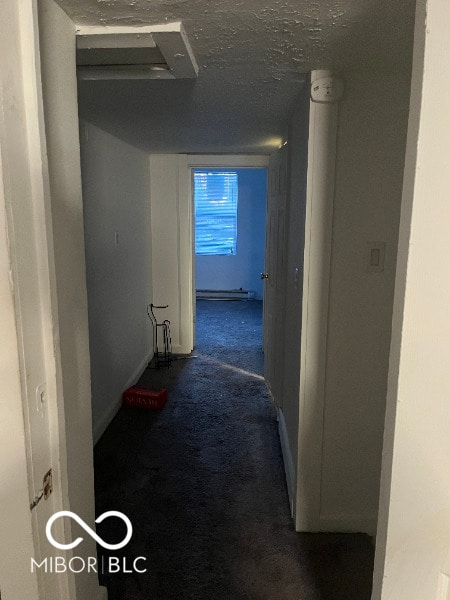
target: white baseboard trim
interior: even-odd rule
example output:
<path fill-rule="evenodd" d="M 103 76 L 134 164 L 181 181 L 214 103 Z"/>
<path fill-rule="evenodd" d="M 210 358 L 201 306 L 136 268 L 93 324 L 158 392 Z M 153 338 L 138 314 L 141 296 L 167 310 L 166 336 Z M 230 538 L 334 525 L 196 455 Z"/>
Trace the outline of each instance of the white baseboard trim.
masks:
<path fill-rule="evenodd" d="M 251 291 L 241 290 L 196 290 L 196 299 L 215 300 L 229 300 L 227 299 L 254 300 L 255 298 L 255 292 Z"/>
<path fill-rule="evenodd" d="M 153 351 L 145 358 L 144 358 L 124 385 L 120 395 L 104 414 L 102 418 L 93 426 L 93 441 L 94 445 L 97 443 L 111 422 L 119 410 L 122 404 L 122 392 L 136 383 L 136 382 L 142 375 L 153 357 Z"/>
<path fill-rule="evenodd" d="M 295 481 L 296 481 L 294 464 L 290 447 L 287 429 L 283 412 L 280 408 L 277 408 L 278 425 L 282 451 L 284 466 L 286 480 L 289 498 L 290 509 L 291 511 L 291 516 L 294 517 L 295 497 Z"/>
<path fill-rule="evenodd" d="M 321 515 L 319 523 L 319 531 L 324 532 L 367 533 L 370 537 L 376 535 L 377 529 L 377 516 L 351 515 L 344 515 Z"/>

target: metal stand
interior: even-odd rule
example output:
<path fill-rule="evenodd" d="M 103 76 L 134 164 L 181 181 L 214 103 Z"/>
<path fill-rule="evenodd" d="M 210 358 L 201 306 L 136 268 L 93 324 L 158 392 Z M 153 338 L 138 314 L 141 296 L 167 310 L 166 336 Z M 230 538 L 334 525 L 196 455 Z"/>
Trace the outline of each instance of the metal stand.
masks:
<path fill-rule="evenodd" d="M 167 319 L 159 323 L 154 313 L 154 309 L 164 309 L 168 308 L 168 305 L 162 306 L 157 306 L 153 304 L 149 304 L 147 307 L 147 312 L 152 324 L 153 332 L 153 344 L 155 368 L 166 367 L 170 366 L 172 358 L 172 347 L 170 329 L 170 321 Z"/>

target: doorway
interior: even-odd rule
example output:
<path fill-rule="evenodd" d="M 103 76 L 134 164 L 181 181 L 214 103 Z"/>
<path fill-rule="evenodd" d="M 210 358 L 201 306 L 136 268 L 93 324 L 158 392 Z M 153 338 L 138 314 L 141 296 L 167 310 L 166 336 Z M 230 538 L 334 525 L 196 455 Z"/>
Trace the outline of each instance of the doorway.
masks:
<path fill-rule="evenodd" d="M 82 472 L 82 468 L 84 464 L 84 460 L 79 461 L 81 460 L 80 459 L 79 455 L 77 455 L 78 463 L 82 465 L 81 466 L 77 472 Z M 82 348 L 83 344 L 83 340 L 80 341 L 79 337 L 77 337 L 77 347 L 78 349 Z M 77 279 L 75 278 L 74 278 L 72 270 L 68 270 L 67 273 L 70 273 L 70 279 L 76 283 Z M 83 482 L 83 489 L 85 489 L 89 490 L 90 485 L 88 481 L 87 485 L 85 479 Z M 86 365 L 80 360 L 74 364 L 78 367 L 78 363 L 81 363 L 81 367 L 84 367 L 84 371 L 86 371 Z M 77 352 L 75 356 L 78 360 L 81 354 L 82 357 L 82 352 Z M 79 396 L 81 397 L 83 401 L 83 406 L 80 408 L 84 409 L 85 407 L 84 399 L 84 395 Z M 79 228 L 76 229 L 76 233 L 78 236 L 79 232 Z M 77 487 L 76 484 L 76 480 L 74 484 L 73 482 L 73 487 Z M 80 503 L 84 504 L 84 499 L 82 499 Z M 77 404 L 74 403 L 74 406 L 79 406 L 79 403 Z M 80 287 L 81 291 L 83 291 L 83 286 Z M 88 413 L 83 412 L 83 416 Z M 87 451 L 89 451 L 89 447 L 87 447 Z M 70 281 L 68 281 L 68 283 L 73 283 Z M 72 423 L 73 427 L 75 428 L 74 424 Z M 62 269 L 58 270 L 62 271 Z M 63 298 L 64 300 L 67 298 Z M 82 442 L 85 440 L 81 440 Z M 83 304 L 80 305 L 83 306 Z"/>
<path fill-rule="evenodd" d="M 239 166 L 244 160 L 251 161 L 251 157 L 238 157 L 230 167 L 228 156 L 222 156 L 222 166 L 191 166 L 191 177 L 193 237 L 192 284 L 194 323 L 194 338 L 196 339 L 196 315 L 197 307 L 209 316 L 211 323 L 217 323 L 209 332 L 221 338 L 220 323 L 225 336 L 227 325 L 226 319 L 233 319 L 232 314 L 240 311 L 223 303 L 238 302 L 249 302 L 253 304 L 251 311 L 253 320 L 259 318 L 258 331 L 262 331 L 262 316 L 263 284 L 261 277 L 265 260 L 265 229 L 267 194 L 267 168 L 263 166 Z M 232 344 L 235 348 L 244 342 L 244 332 L 235 327 L 237 339 Z M 261 353 L 262 337 L 262 332 L 255 341 L 254 353 Z M 213 303 L 207 308 L 203 305 L 207 302 Z M 221 320 L 220 314 L 229 315 Z"/>

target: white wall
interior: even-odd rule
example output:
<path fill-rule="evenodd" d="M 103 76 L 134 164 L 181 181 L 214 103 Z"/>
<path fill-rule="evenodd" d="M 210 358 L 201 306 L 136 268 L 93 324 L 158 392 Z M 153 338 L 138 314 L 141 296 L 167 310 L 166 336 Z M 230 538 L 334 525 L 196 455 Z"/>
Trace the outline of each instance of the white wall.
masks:
<path fill-rule="evenodd" d="M 94 441 L 98 440 L 120 406 L 123 391 L 137 381 L 151 357 L 152 333 L 146 307 L 152 300 L 151 236 L 150 215 L 150 184 L 147 154 L 87 123 L 81 123 L 81 148 L 88 301 L 92 391 L 92 408 Z"/>
<path fill-rule="evenodd" d="M 447 600 L 450 596 L 450 383 L 449 359 L 450 355 L 450 281 L 449 277 L 450 247 L 449 157 L 450 153 L 450 72 L 448 68 L 450 15 L 447 0 L 420 0 L 417 5 L 411 104 L 402 206 L 387 403 L 382 485 L 374 583 L 373 600 Z"/>
<path fill-rule="evenodd" d="M 267 175 L 265 169 L 248 169 L 236 169 L 238 176 L 238 211 L 237 234 L 237 251 L 235 255 L 225 256 L 218 256 L 196 255 L 196 289 L 230 290 L 241 289 L 255 292 L 255 298 L 262 300 L 263 284 L 260 275 L 264 268 L 266 189 Z"/>

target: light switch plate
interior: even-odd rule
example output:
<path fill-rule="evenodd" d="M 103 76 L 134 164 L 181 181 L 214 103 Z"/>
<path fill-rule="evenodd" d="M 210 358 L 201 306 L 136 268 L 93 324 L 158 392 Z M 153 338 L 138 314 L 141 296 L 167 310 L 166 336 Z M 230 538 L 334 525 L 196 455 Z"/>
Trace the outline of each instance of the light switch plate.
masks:
<path fill-rule="evenodd" d="M 367 242 L 366 246 L 365 259 L 365 270 L 372 273 L 377 272 L 383 272 L 385 263 L 385 258 L 386 242 Z"/>

